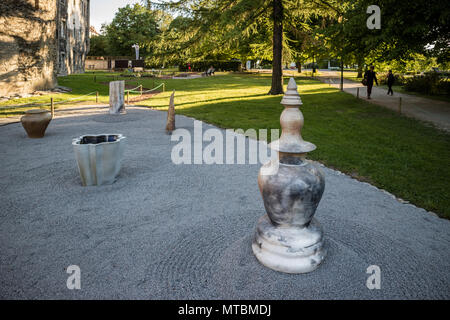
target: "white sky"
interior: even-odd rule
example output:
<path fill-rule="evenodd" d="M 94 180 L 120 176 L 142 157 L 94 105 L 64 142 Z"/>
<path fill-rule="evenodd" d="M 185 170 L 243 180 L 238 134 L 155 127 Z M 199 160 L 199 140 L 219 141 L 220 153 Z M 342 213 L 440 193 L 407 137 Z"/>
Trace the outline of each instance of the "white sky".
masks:
<path fill-rule="evenodd" d="M 128 4 L 132 4 L 140 2 L 140 0 L 90 0 L 90 22 L 91 26 L 94 26 L 97 31 L 100 32 L 101 26 L 104 23 L 110 23 L 114 17 L 116 12 L 117 12 L 118 8 L 124 7 Z"/>

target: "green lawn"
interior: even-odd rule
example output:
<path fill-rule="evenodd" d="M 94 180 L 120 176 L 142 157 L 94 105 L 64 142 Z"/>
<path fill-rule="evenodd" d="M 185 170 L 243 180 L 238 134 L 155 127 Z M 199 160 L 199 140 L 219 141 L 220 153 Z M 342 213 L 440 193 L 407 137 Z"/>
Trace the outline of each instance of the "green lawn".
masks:
<path fill-rule="evenodd" d="M 368 103 L 313 79 L 296 77 L 303 103 L 302 109 L 305 119 L 303 137 L 317 145 L 319 149 L 309 154 L 309 158 L 319 161 L 386 190 L 420 207 L 433 211 L 446 218 L 450 219 L 450 199 L 448 183 L 450 179 L 450 135 L 416 120 L 404 117 L 387 109 Z M 257 75 L 231 74 L 188 80 L 164 80 L 167 91 L 141 103 L 159 109 L 167 109 L 171 91 L 175 88 L 175 104 L 177 113 L 193 117 L 224 128 L 261 129 L 280 128 L 279 117 L 283 108 L 280 104 L 281 96 L 270 96 L 266 94 L 270 87 L 270 75 Z M 101 100 L 106 102 L 108 89 L 106 85 L 93 82 L 92 74 L 68 76 L 59 80 L 60 84 L 74 88 L 73 95 L 98 90 L 101 94 Z M 153 79 L 141 79 L 143 87 L 152 88 Z M 156 80 L 156 86 L 163 80 Z"/>

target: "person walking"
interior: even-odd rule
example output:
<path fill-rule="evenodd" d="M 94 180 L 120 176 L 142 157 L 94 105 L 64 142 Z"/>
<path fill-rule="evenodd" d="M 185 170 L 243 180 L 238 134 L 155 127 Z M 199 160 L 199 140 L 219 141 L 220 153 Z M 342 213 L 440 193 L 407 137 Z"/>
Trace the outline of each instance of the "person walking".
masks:
<path fill-rule="evenodd" d="M 388 93 L 387 91 L 388 96 L 390 93 L 392 97 L 393 93 L 392 87 L 395 81 L 395 78 L 392 72 L 392 70 L 389 70 L 389 72 L 387 77 Z"/>
<path fill-rule="evenodd" d="M 376 72 L 374 72 L 374 66 L 371 66 L 369 70 L 365 72 L 364 78 L 367 88 L 367 99 L 371 99 L 371 94 L 374 80 L 378 87 L 378 82 L 376 76 Z"/>

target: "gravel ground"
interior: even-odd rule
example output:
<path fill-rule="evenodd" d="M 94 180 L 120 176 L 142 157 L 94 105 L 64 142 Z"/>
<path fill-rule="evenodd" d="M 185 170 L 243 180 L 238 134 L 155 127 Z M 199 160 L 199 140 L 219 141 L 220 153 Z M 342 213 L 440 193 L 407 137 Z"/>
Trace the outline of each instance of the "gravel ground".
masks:
<path fill-rule="evenodd" d="M 450 222 L 412 205 L 399 202 L 392 195 L 323 166 L 326 178 L 326 189 L 316 215 L 325 232 L 328 255 L 322 265 L 311 274 L 289 275 L 273 271 L 260 265 L 250 250 L 257 219 L 265 213 L 257 185 L 257 175 L 260 165 L 173 165 L 170 156 L 174 143 L 164 132 L 166 113 L 130 107 L 126 115 L 112 116 L 102 113 L 85 116 L 56 118 L 50 124 L 44 139 L 28 139 L 20 123 L 13 123 L 0 128 L 0 298 L 7 299 L 290 299 L 450 299 Z M 121 174 L 114 185 L 82 188 L 70 140 L 81 134 L 123 133 L 127 138 Z M 81 290 L 69 290 L 66 286 L 68 265 L 78 265 L 81 269 Z M 381 289 L 370 290 L 366 287 L 367 269 L 371 264 L 381 267 Z M 193 130 L 193 119 L 177 116 L 177 127 Z"/>

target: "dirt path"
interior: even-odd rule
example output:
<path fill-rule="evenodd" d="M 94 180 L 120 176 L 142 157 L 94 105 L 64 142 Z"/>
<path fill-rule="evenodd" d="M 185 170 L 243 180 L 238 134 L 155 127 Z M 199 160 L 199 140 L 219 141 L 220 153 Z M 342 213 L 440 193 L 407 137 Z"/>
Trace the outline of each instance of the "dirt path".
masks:
<path fill-rule="evenodd" d="M 401 93 L 394 92 L 394 96 L 388 96 L 386 89 L 375 86 L 373 88 L 370 102 L 398 111 L 399 109 L 399 98 L 402 97 L 402 114 L 421 120 L 433 123 L 436 126 L 450 133 L 450 103 L 443 101 L 433 100 L 417 96 Z M 360 83 L 345 79 L 344 80 L 344 91 L 352 94 L 356 97 L 357 93 L 357 88 L 359 88 L 359 96 L 363 99 L 367 99 L 367 88 Z M 340 84 L 339 72 L 335 71 L 325 71 L 321 70 L 318 79 L 334 87 L 339 88 Z"/>

